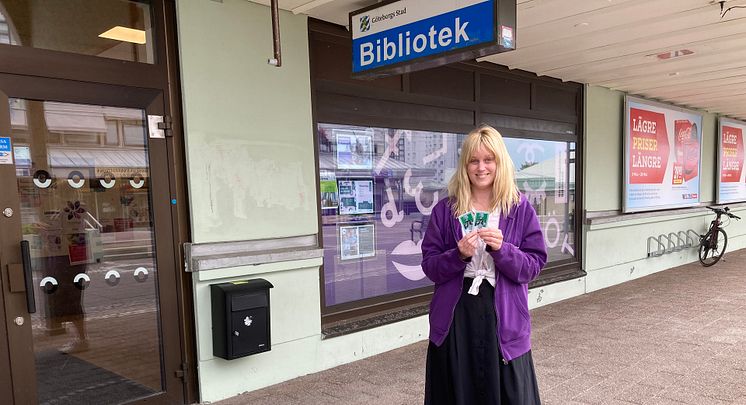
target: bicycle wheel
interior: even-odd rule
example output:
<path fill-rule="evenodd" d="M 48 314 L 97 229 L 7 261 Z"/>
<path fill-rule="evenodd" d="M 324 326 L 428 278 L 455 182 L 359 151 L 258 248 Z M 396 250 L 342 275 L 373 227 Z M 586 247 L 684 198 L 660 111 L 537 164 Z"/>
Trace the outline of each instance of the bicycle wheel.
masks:
<path fill-rule="evenodd" d="M 706 235 L 700 243 L 699 250 L 699 260 L 702 265 L 706 267 L 712 266 L 719 261 L 725 252 L 727 245 L 727 233 L 722 229 L 718 229 L 717 239 L 717 243 L 713 245 L 713 239 L 710 234 Z"/>

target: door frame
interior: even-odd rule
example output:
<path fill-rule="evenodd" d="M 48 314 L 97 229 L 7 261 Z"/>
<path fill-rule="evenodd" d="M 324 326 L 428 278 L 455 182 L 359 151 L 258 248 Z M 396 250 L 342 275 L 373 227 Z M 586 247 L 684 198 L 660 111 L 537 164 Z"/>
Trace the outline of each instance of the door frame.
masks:
<path fill-rule="evenodd" d="M 174 374 L 181 366 L 177 306 L 169 305 L 176 300 L 174 293 L 176 289 L 175 279 L 168 277 L 177 273 L 176 263 L 170 253 L 174 250 L 170 214 L 169 170 L 166 159 L 159 159 L 167 153 L 165 139 L 148 139 L 150 198 L 155 244 L 155 255 L 158 278 L 157 291 L 160 324 L 161 348 L 165 396 L 172 402 L 181 401 L 182 393 L 176 386 L 182 383 Z M 7 106 L 9 98 L 14 98 L 141 109 L 148 115 L 164 115 L 164 101 L 160 90 L 74 82 L 63 80 L 4 74 L 0 73 L 0 105 Z M 13 384 L 13 395 L 16 403 L 33 403 L 36 394 L 33 340 L 30 319 L 25 327 L 13 325 L 14 318 L 27 316 L 26 293 L 15 293 L 6 288 L 0 292 L 4 299 L 7 337 L 10 350 L 11 379 L 20 383 Z M 3 265 L 20 264 L 21 216 L 16 214 L 10 218 L 0 218 L 4 225 L 0 235 L 0 248 Z M 7 190 L 17 189 L 16 175 L 12 171 L 15 165 L 3 165 L 0 169 L 0 189 Z M 18 193 L 8 192 L 0 194 L 0 206 L 12 208 L 17 214 L 21 212 Z M 7 114 L 0 108 L 0 114 L 5 115 L 0 133 L 11 133 Z M 3 284 L 10 286 L 10 269 L 6 267 L 3 277 Z"/>
<path fill-rule="evenodd" d="M 195 330 L 191 274 L 183 271 L 182 245 L 190 240 L 184 142 L 181 121 L 181 103 L 176 26 L 176 0 L 151 0 L 151 5 L 155 47 L 155 64 L 149 64 L 108 59 L 85 55 L 7 45 L 0 45 L 0 89 L 10 97 L 137 108 L 145 109 L 150 114 L 165 115 L 171 118 L 171 128 L 166 139 L 149 140 L 149 153 L 166 157 L 162 170 L 152 172 L 154 183 L 166 185 L 159 198 L 152 194 L 153 220 L 159 223 L 158 232 L 168 229 L 168 234 L 156 234 L 156 255 L 159 267 L 159 297 L 161 320 L 179 326 L 163 329 L 164 387 L 171 402 L 193 403 L 199 399 L 196 372 Z M 10 368 L 16 355 L 10 350 L 8 333 L 12 333 L 14 308 L 9 308 L 0 298 L 0 312 L 7 322 L 0 322 L 0 398 L 14 398 Z M 19 249 L 12 249 L 16 241 L 2 241 L 9 237 L 17 239 L 18 228 L 14 225 L 12 231 L 4 231 L 0 236 L 0 286 L 4 295 L 20 296 L 25 312 L 25 294 L 9 294 L 7 264 L 20 262 Z M 0 116 L 0 128 L 10 129 L 9 115 L 3 112 Z M 176 200 L 176 204 L 155 204 L 157 198 Z M 5 181 L 16 189 L 14 169 L 12 179 Z M 161 263 L 169 263 L 170 268 L 161 268 Z M 29 335 L 29 349 L 33 351 Z M 20 397 L 15 403 L 24 403 Z"/>

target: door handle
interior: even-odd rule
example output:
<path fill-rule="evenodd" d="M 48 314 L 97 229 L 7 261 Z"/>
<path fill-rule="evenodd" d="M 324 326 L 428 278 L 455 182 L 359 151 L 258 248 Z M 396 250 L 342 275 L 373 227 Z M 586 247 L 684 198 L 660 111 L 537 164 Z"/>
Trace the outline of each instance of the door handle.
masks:
<path fill-rule="evenodd" d="M 29 242 L 23 239 L 20 243 L 22 258 L 22 264 L 24 275 L 26 293 L 27 307 L 29 313 L 36 313 L 34 288 L 30 252 Z"/>

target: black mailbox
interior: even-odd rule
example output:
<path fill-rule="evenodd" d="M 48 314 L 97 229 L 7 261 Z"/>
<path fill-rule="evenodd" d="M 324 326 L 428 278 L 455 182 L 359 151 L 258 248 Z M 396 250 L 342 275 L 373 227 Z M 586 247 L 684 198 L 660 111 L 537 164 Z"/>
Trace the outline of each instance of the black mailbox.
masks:
<path fill-rule="evenodd" d="M 224 359 L 233 359 L 271 350 L 269 290 L 273 285 L 265 279 L 255 279 L 251 280 L 238 281 L 211 285 L 213 354 Z"/>

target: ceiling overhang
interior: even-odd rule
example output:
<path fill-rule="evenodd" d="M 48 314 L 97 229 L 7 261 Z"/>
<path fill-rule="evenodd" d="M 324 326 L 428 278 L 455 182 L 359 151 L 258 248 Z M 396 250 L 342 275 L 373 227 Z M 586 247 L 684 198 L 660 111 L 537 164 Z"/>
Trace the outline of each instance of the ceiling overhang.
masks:
<path fill-rule="evenodd" d="M 746 0 L 727 0 L 723 8 L 735 7 L 722 18 L 719 1 L 706 0 L 517 0 L 517 50 L 481 58 L 485 61 L 560 79 L 604 87 L 670 103 L 746 120 L 746 8 Z M 298 14 L 306 14 L 318 19 L 347 26 L 349 12 L 377 3 L 373 0 L 279 0 L 280 8 Z M 254 1 L 268 6 L 269 1 Z M 657 56 L 668 53 L 668 58 Z"/>

